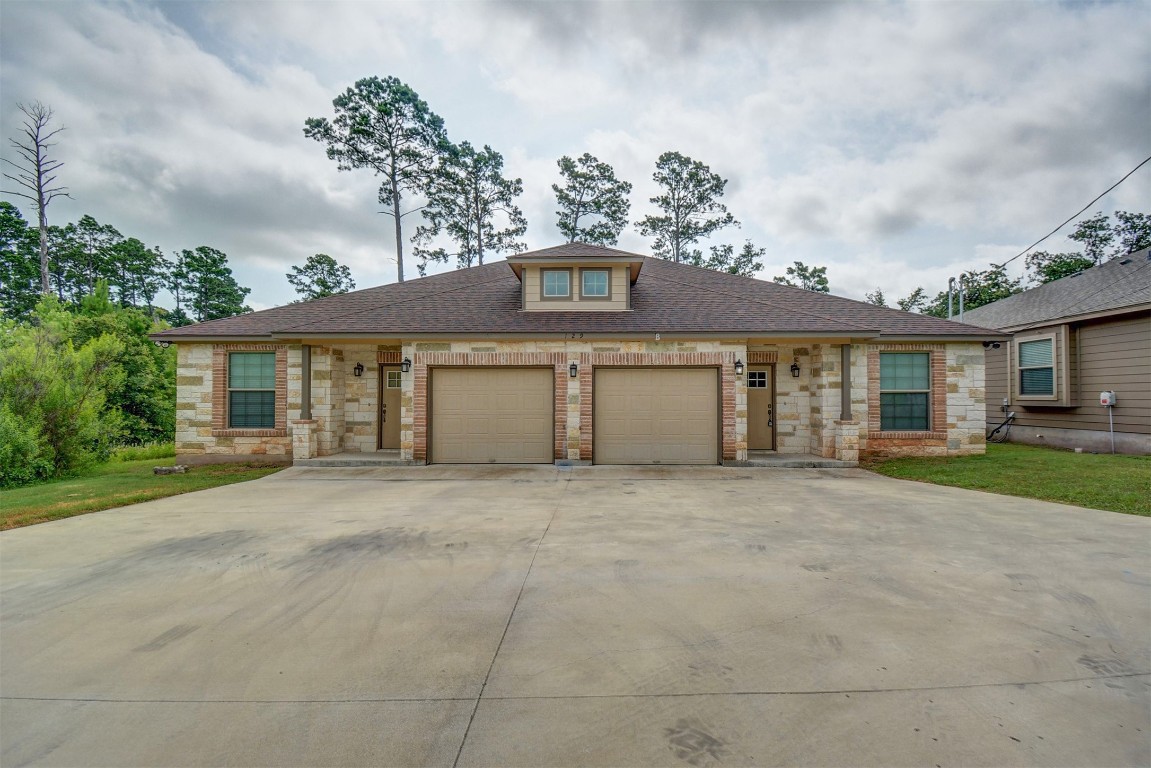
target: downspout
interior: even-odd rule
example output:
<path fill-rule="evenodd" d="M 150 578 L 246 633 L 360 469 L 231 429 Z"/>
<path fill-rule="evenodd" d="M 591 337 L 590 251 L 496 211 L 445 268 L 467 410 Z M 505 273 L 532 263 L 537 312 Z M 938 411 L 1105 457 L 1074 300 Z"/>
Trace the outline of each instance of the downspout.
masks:
<path fill-rule="evenodd" d="M 841 347 L 841 410 L 840 421 L 852 421 L 852 413 L 851 404 L 852 400 L 851 387 L 851 343 L 843 343 Z"/>
<path fill-rule="evenodd" d="M 301 347 L 301 385 L 302 389 L 301 396 L 301 420 L 309 420 L 312 418 L 311 407 L 311 345 L 304 343 Z"/>

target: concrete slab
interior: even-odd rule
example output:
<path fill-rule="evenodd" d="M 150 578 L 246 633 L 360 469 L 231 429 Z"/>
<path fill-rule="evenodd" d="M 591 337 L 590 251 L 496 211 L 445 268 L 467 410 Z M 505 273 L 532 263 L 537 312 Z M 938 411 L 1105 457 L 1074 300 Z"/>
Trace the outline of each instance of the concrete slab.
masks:
<path fill-rule="evenodd" d="M 1146 765 L 1151 758 L 1151 519 L 886 479 L 857 469 L 482 467 L 292 468 L 266 479 L 0 533 L 0 765 L 404 764 L 517 765 L 817 764 Z"/>

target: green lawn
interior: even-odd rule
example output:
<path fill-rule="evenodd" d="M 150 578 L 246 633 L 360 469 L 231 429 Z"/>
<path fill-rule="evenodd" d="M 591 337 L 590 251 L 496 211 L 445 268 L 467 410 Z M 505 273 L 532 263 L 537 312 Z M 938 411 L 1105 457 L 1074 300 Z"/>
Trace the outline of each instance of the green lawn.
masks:
<path fill-rule="evenodd" d="M 82 476 L 23 488 L 0 490 L 0 530 L 8 529 L 141 502 L 258 478 L 275 472 L 284 467 L 254 464 L 230 464 L 190 467 L 186 474 L 158 476 L 153 474 L 152 467 L 173 465 L 173 458 L 146 458 L 128 461 L 115 460 L 97 467 Z"/>
<path fill-rule="evenodd" d="M 1077 454 L 1071 451 L 1015 444 L 989 444 L 985 455 L 945 458 L 904 458 L 870 461 L 865 467 L 891 477 L 932 483 L 1139 515 L 1151 516 L 1151 456 Z"/>

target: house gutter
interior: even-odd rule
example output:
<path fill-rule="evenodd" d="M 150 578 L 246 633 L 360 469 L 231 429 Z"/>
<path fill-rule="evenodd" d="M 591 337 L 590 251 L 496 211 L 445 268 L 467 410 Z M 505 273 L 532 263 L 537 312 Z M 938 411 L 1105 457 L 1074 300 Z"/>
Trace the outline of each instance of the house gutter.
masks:
<path fill-rule="evenodd" d="M 885 335 L 873 330 L 854 330 L 847 332 L 705 332 L 659 332 L 655 331 L 603 332 L 498 333 L 482 332 L 428 333 L 386 331 L 300 334 L 289 332 L 279 332 L 257 335 L 168 335 L 164 332 L 149 334 L 148 339 L 159 342 L 180 343 L 295 343 L 340 341 L 363 342 L 382 339 L 407 339 L 423 341 L 468 340 L 587 340 L 592 341 L 613 340 L 622 341 L 651 340 L 658 334 L 661 340 L 704 340 L 753 341 L 758 343 L 814 341 L 824 343 L 888 343 L 971 342 L 1011 338 L 1009 332 L 988 330 L 975 334 Z"/>

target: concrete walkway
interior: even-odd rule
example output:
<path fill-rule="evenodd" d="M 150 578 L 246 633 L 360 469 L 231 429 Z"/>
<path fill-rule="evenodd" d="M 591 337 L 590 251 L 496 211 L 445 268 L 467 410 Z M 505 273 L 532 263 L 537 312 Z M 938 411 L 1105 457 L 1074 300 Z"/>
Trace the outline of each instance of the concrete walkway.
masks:
<path fill-rule="evenodd" d="M 446 766 L 689 765 L 1147 765 L 1151 760 L 1151 523 L 1149 519 L 886 479 L 862 470 L 549 467 L 289 469 L 266 479 L 0 533 L 0 765 L 433 765 Z"/>

